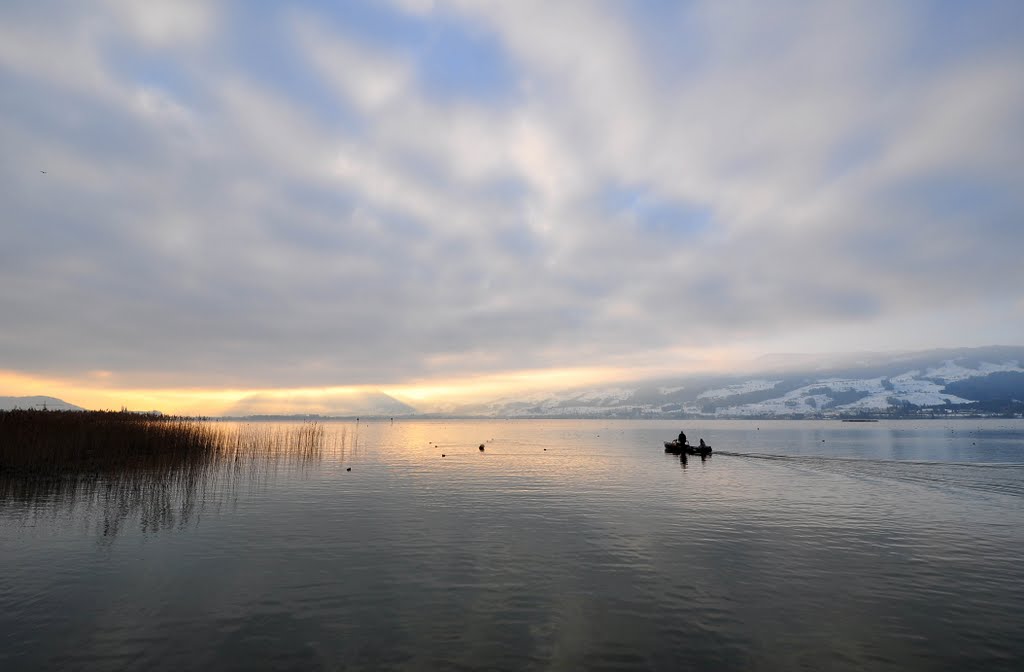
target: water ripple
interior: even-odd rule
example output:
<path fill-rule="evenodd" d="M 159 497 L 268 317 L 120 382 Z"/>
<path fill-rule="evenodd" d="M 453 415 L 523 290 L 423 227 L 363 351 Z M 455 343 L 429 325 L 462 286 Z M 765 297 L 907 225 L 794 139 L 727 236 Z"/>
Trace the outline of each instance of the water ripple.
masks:
<path fill-rule="evenodd" d="M 86 668 L 529 669 L 1014 669 L 1024 653 L 1021 496 L 1024 492 L 1024 432 L 939 425 L 851 428 L 825 423 L 783 423 L 759 429 L 751 423 L 714 423 L 687 433 L 708 438 L 717 453 L 706 461 L 664 455 L 659 442 L 679 429 L 655 423 L 609 422 L 440 421 L 344 424 L 345 440 L 302 461 L 263 462 L 264 468 L 224 469 L 180 488 L 137 479 L 36 490 L 42 497 L 0 500 L 0 665 L 5 669 Z"/>

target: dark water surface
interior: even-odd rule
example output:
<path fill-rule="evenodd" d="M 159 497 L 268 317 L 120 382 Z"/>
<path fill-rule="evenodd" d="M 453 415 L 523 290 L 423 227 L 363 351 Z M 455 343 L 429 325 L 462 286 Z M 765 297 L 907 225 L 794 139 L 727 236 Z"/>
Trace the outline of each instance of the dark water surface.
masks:
<path fill-rule="evenodd" d="M 323 450 L 301 455 L 274 455 L 197 474 L 142 477 L 0 489 L 0 669 L 483 669 L 1024 670 L 1024 422 L 1017 420 L 854 423 L 781 421 L 773 422 L 547 421 L 515 420 L 328 423 Z M 682 462 L 661 449 L 681 428 L 715 446 L 713 458 Z"/>

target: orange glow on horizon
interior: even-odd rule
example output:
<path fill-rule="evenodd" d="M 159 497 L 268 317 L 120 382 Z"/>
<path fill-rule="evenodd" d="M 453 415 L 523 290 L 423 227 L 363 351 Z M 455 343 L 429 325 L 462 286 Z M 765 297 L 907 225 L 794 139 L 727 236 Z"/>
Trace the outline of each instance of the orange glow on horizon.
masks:
<path fill-rule="evenodd" d="M 156 387 L 117 386 L 115 372 L 94 371 L 77 378 L 33 375 L 14 371 L 0 371 L 0 396 L 51 396 L 88 409 L 119 409 L 123 407 L 138 411 L 157 410 L 170 414 L 215 416 L 229 413 L 232 408 L 249 400 L 257 399 L 266 412 L 283 414 L 326 413 L 319 408 L 331 400 L 343 400 L 363 394 L 384 393 L 425 413 L 443 411 L 465 403 L 483 403 L 514 395 L 556 391 L 596 385 L 613 386 L 640 379 L 676 375 L 666 366 L 663 352 L 660 361 L 644 361 L 640 365 L 510 371 L 464 376 L 446 379 L 418 379 L 400 384 L 274 388 Z M 736 367 L 736 352 L 702 351 L 698 359 L 693 352 L 675 352 L 671 359 L 684 363 L 688 373 L 723 372 Z"/>

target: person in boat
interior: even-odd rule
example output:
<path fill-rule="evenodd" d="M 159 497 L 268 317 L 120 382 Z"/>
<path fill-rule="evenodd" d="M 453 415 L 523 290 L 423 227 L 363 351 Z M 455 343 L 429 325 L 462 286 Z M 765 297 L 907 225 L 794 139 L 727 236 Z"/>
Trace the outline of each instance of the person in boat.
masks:
<path fill-rule="evenodd" d="M 702 452 L 707 450 L 707 446 L 703 438 L 700 438 L 699 443 L 699 448 Z"/>
<path fill-rule="evenodd" d="M 680 446 L 684 446 L 688 445 L 686 436 L 684 431 L 680 431 L 677 439 Z"/>

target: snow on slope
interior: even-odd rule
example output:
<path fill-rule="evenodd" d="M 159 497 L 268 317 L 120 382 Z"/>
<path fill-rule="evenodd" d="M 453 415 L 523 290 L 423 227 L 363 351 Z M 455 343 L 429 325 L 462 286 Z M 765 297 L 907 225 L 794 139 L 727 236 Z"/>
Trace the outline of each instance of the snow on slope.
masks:
<path fill-rule="evenodd" d="M 498 400 L 488 405 L 491 414 L 515 416 L 527 416 L 548 414 L 567 415 L 597 415 L 625 404 L 636 392 L 635 388 L 609 387 L 585 391 L 577 390 L 556 393 L 538 392 L 512 399 L 507 398 Z"/>
<path fill-rule="evenodd" d="M 918 377 L 920 371 L 912 371 L 889 379 L 894 389 L 890 390 L 873 390 L 871 395 L 842 407 L 845 410 L 857 410 L 884 409 L 890 406 L 889 400 L 893 398 L 920 406 L 933 405 L 940 405 L 947 402 L 955 404 L 968 403 L 969 400 L 940 392 L 944 386 Z"/>
<path fill-rule="evenodd" d="M 971 401 L 942 391 L 947 383 L 1000 372 L 1024 372 L 1024 358 L 1017 357 L 998 363 L 980 361 L 975 369 L 964 366 L 962 361 L 979 362 L 961 358 L 931 359 L 938 364 L 917 363 L 918 368 L 907 370 L 897 364 L 884 375 L 879 375 L 879 364 L 872 364 L 874 378 L 843 377 L 820 378 L 772 399 L 753 403 L 718 407 L 713 414 L 718 417 L 781 416 L 884 410 L 902 402 L 920 406 L 969 403 Z M 756 378 L 742 382 L 705 390 L 688 401 L 674 401 L 668 396 L 686 388 L 682 385 L 657 387 L 664 400 L 658 401 L 645 396 L 646 403 L 637 403 L 637 390 L 629 387 L 609 387 L 591 390 L 578 389 L 556 393 L 541 392 L 527 396 L 493 402 L 487 406 L 489 414 L 515 416 L 556 415 L 603 416 L 614 414 L 629 416 L 640 414 L 651 416 L 682 413 L 704 416 L 704 407 L 709 402 L 721 403 L 739 395 L 768 391 L 786 379 Z"/>
<path fill-rule="evenodd" d="M 987 362 L 981 362 L 978 369 L 967 368 L 959 365 L 953 360 L 946 360 L 941 366 L 927 369 L 923 377 L 934 378 L 940 378 L 948 383 L 973 377 L 986 375 L 998 372 L 1024 372 L 1019 362 L 1015 360 L 1000 364 L 995 364 Z"/>
<path fill-rule="evenodd" d="M 591 401 L 597 401 L 605 403 L 626 401 L 635 394 L 635 389 L 631 388 L 611 387 L 608 388 L 590 391 L 570 397 L 566 400 Z"/>
<path fill-rule="evenodd" d="M 709 400 L 720 399 L 741 394 L 770 389 L 782 381 L 774 380 L 775 381 L 758 379 L 748 381 L 738 384 L 731 385 L 721 388 L 703 391 L 698 395 L 698 399 L 705 399 Z"/>
<path fill-rule="evenodd" d="M 715 415 L 780 415 L 798 413 L 815 413 L 826 407 L 840 411 L 877 410 L 888 408 L 891 404 L 889 400 L 905 401 L 919 406 L 932 405 L 968 403 L 968 400 L 949 394 L 942 393 L 943 385 L 921 378 L 921 371 L 911 371 L 888 379 L 893 389 L 886 389 L 882 377 L 867 379 L 824 379 L 789 392 L 778 398 L 761 402 L 719 409 Z M 828 388 L 835 392 L 847 392 L 852 391 L 866 393 L 863 398 L 847 404 L 831 406 L 832 397 L 825 393 L 811 393 L 822 388 Z"/>

